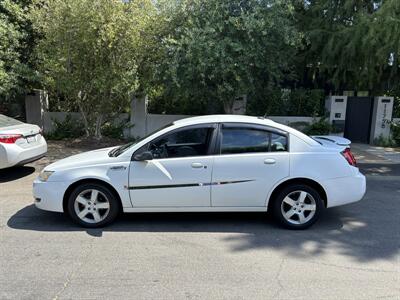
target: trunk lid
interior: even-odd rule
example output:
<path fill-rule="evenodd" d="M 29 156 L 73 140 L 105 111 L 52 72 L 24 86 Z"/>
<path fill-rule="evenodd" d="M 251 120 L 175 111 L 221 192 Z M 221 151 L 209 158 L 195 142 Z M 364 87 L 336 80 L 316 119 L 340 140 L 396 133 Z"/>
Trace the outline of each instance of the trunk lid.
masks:
<path fill-rule="evenodd" d="M 4 127 L 0 127 L 0 134 L 20 134 L 25 137 L 30 136 L 32 136 L 40 133 L 40 127 L 36 125 L 30 124 L 21 123 L 21 124 Z"/>
<path fill-rule="evenodd" d="M 351 142 L 351 141 L 345 138 L 338 136 L 324 135 L 321 135 L 317 136 L 313 136 L 311 137 L 322 145 L 326 147 L 333 148 L 337 149 L 341 151 L 347 148 L 350 148 Z"/>

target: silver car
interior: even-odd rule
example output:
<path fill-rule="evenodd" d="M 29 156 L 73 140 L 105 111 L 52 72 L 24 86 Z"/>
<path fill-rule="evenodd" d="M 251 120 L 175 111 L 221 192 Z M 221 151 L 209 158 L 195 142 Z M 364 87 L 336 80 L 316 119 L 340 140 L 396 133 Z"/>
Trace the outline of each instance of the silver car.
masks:
<path fill-rule="evenodd" d="M 47 144 L 41 133 L 41 130 L 39 126 L 31 124 L 27 124 L 1 114 L 0 115 L 0 169 L 2 169 L 18 165 L 22 165 L 39 159 L 45 155 L 47 151 Z"/>

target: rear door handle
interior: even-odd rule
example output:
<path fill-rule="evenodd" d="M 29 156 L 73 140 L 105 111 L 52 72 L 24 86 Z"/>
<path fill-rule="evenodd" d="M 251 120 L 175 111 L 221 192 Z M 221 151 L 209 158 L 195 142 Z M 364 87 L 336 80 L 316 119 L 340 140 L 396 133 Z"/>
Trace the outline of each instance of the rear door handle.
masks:
<path fill-rule="evenodd" d="M 191 164 L 192 168 L 203 168 L 204 167 L 202 163 L 195 163 L 197 162 Z"/>
<path fill-rule="evenodd" d="M 264 164 L 275 164 L 276 162 L 276 160 L 272 158 L 268 158 L 264 160 Z"/>

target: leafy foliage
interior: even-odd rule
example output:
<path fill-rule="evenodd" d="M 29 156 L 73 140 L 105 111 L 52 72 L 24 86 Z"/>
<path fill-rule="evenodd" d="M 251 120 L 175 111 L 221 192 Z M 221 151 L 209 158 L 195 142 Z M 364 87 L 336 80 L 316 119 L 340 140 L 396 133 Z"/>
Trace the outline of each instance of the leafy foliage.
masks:
<path fill-rule="evenodd" d="M 384 91 L 399 84 L 400 26 L 400 0 L 387 0 L 383 1 L 369 0 L 311 0 L 309 1 L 296 1 L 296 15 L 299 22 L 298 26 L 304 30 L 305 36 L 304 43 L 305 47 L 298 57 L 301 66 L 308 71 L 308 76 L 316 83 L 328 83 L 329 88 L 338 90 L 347 88 L 354 89 L 368 89 L 378 91 Z"/>
<path fill-rule="evenodd" d="M 205 1 L 199 0 L 181 1 L 172 15 L 182 21 L 164 40 L 166 54 L 166 58 L 161 64 L 162 75 L 161 79 L 166 97 L 187 99 L 191 101 L 201 101 L 203 105 L 208 105 L 210 101 L 221 101 L 224 107 L 225 112 L 231 112 L 234 99 L 238 96 L 255 91 L 261 86 L 274 85 L 281 81 L 283 74 L 290 72 L 290 62 L 299 41 L 298 31 L 292 26 L 292 7 L 288 1 L 266 1 L 248 0 L 244 1 L 214 0 Z"/>
<path fill-rule="evenodd" d="M 121 121 L 117 123 L 113 122 L 107 122 L 103 124 L 102 129 L 102 134 L 105 136 L 116 139 L 124 139 L 124 131 L 125 129 L 130 127 L 128 121 L 128 120 L 124 121 Z"/>
<path fill-rule="evenodd" d="M 70 114 L 67 114 L 66 118 L 62 121 L 58 121 L 57 119 L 52 119 L 54 128 L 51 132 L 46 134 L 46 138 L 50 140 L 60 140 L 70 138 L 75 138 L 83 136 L 84 134 L 83 123 L 78 120 L 72 118 Z"/>
<path fill-rule="evenodd" d="M 30 13 L 35 29 L 42 34 L 42 38 L 37 47 L 37 54 L 40 61 L 39 69 L 45 88 L 60 93 L 72 105 L 78 106 L 83 117 L 86 134 L 94 134 L 97 138 L 101 137 L 101 126 L 107 116 L 118 113 L 129 107 L 130 95 L 136 91 L 139 85 L 138 72 L 138 62 L 141 58 L 143 45 L 142 38 L 146 36 L 146 26 L 150 22 L 153 9 L 150 0 L 133 1 L 126 3 L 119 0 L 102 1 L 98 0 L 73 0 L 69 1 L 57 0 L 37 0 Z M 94 124 L 92 133 L 89 124 Z"/>
<path fill-rule="evenodd" d="M 308 126 L 304 129 L 304 132 L 309 135 L 327 135 L 331 132 L 332 128 L 331 124 L 324 118 L 320 118 L 319 120 L 314 122 Z"/>
<path fill-rule="evenodd" d="M 325 98 L 323 90 L 315 89 L 307 89 L 299 88 L 294 90 L 282 89 L 276 89 L 269 91 L 264 91 L 266 92 L 261 99 L 257 97 L 252 98 L 248 105 L 248 113 L 252 115 L 283 116 L 324 116 L 325 111 L 324 106 L 324 102 Z"/>
<path fill-rule="evenodd" d="M 28 35 L 26 14 L 24 6 L 19 1 L 3 0 L 0 3 L 0 99 L 3 100 L 24 90 L 24 79 L 29 78 L 29 70 L 24 59 L 26 55 L 27 46 L 25 44 Z"/>

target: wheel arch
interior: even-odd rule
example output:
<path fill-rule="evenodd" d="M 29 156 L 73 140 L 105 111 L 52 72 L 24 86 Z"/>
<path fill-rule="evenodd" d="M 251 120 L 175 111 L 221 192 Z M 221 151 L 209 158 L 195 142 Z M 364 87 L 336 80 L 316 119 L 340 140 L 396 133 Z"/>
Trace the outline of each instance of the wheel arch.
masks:
<path fill-rule="evenodd" d="M 68 198 L 74 189 L 80 185 L 85 184 L 89 184 L 93 183 L 97 184 L 102 185 L 110 190 L 114 195 L 118 201 L 120 208 L 119 206 L 121 213 L 123 210 L 122 201 L 120 196 L 116 189 L 109 183 L 103 180 L 91 178 L 84 178 L 86 179 L 81 179 L 71 184 L 66 190 L 63 197 L 63 208 L 64 212 L 68 212 L 67 206 L 68 202 Z"/>
<path fill-rule="evenodd" d="M 327 207 L 328 203 L 327 193 L 321 184 L 314 180 L 309 178 L 304 178 L 301 177 L 297 178 L 292 178 L 282 182 L 276 186 L 270 195 L 268 199 L 268 203 L 267 210 L 270 211 L 271 206 L 274 200 L 281 191 L 288 186 L 295 184 L 302 184 L 307 185 L 313 188 L 318 192 L 322 199 L 324 203 L 325 208 Z"/>

